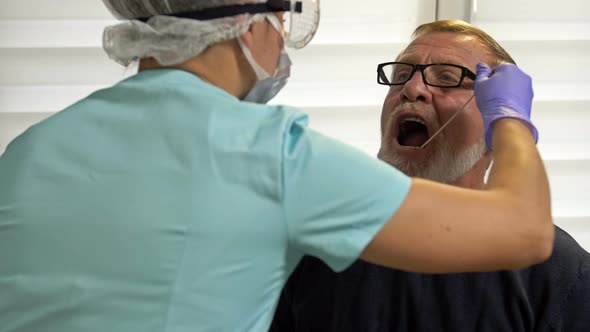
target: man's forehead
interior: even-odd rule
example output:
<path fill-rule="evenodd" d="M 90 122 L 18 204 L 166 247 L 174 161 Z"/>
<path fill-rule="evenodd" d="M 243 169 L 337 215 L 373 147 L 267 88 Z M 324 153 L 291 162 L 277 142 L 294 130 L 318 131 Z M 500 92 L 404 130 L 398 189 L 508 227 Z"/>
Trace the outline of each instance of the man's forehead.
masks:
<path fill-rule="evenodd" d="M 457 33 L 443 32 L 431 32 L 423 35 L 415 39 L 408 45 L 406 49 L 399 54 L 397 58 L 398 61 L 419 62 L 426 58 L 431 62 L 447 62 L 465 65 L 484 61 L 489 54 L 488 50 L 478 38 L 474 36 Z"/>

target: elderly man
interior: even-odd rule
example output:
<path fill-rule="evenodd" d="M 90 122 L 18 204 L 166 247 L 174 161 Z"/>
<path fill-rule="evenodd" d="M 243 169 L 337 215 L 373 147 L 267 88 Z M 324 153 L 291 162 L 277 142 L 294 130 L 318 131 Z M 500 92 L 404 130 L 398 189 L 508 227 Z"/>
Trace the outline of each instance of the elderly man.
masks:
<path fill-rule="evenodd" d="M 520 331 L 590 331 L 590 256 L 565 232 L 557 227 L 553 255 L 547 262 L 522 270 L 496 272 L 440 275 L 412 273 L 378 266 L 359 261 L 343 272 L 335 273 L 315 258 L 307 257 L 302 261 L 284 289 L 271 331 Z M 508 53 L 490 36 L 476 27 L 461 21 L 438 21 L 417 27 L 412 41 L 393 63 L 379 64 L 379 82 L 391 86 L 384 102 L 381 120 L 382 142 L 378 157 L 408 174 L 477 190 L 485 188 L 484 175 L 494 156 L 485 146 L 482 119 L 473 101 L 468 101 L 472 94 L 471 85 L 467 82 L 460 86 L 442 88 L 434 86 L 434 72 L 446 69 L 451 76 L 460 65 L 473 71 L 477 62 L 484 61 L 492 66 L 502 62 L 515 63 Z M 424 148 L 419 149 L 435 132 L 452 119 L 447 127 Z M 466 102 L 467 107 L 452 118 Z"/>

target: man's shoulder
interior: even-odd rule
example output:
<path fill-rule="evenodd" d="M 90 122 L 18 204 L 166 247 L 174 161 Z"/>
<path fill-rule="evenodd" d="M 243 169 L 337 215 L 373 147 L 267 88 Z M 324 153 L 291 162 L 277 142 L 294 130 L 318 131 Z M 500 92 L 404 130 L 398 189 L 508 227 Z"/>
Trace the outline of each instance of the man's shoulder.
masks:
<path fill-rule="evenodd" d="M 580 331 L 588 331 L 583 326 L 590 326 L 590 255 L 569 233 L 555 225 L 555 236 L 553 252 L 550 258 L 546 261 L 519 272 L 522 281 L 526 282 L 529 288 L 529 298 L 533 305 L 544 309 L 543 322 L 553 328 L 561 330 Z"/>
<path fill-rule="evenodd" d="M 554 255 L 555 254 L 559 255 L 566 254 L 569 256 L 573 255 L 581 260 L 586 261 L 590 260 L 590 253 L 587 252 L 571 235 L 561 228 L 555 225 Z"/>
<path fill-rule="evenodd" d="M 581 274 L 588 274 L 590 267 L 590 255 L 569 233 L 555 225 L 555 235 L 553 251 L 549 259 L 544 262 L 529 268 L 533 271 L 542 270 L 546 273 L 550 272 L 558 274 L 559 280 L 564 283 L 564 278 L 569 277 L 573 279 L 579 278 Z"/>

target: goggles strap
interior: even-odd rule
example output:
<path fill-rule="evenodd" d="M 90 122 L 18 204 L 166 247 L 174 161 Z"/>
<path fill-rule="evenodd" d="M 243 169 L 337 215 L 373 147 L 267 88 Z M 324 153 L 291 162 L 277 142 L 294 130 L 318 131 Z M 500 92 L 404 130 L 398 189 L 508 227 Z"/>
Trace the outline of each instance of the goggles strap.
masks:
<path fill-rule="evenodd" d="M 166 16 L 171 16 L 181 18 L 200 20 L 208 20 L 244 14 L 253 14 L 275 12 L 293 12 L 302 13 L 302 1 L 296 1 L 294 6 L 292 9 L 292 1 L 288 0 L 270 0 L 265 3 L 248 4 L 236 5 L 232 5 L 210 8 L 202 10 L 177 13 L 163 15 Z M 145 17 L 143 18 L 137 18 L 135 19 L 146 23 L 151 17 Z"/>

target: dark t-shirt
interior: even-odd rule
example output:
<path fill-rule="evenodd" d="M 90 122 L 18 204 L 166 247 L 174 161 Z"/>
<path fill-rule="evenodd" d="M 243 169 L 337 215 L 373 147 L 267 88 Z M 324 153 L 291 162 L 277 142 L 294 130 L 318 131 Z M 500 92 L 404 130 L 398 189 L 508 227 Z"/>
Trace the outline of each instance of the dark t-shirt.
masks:
<path fill-rule="evenodd" d="M 312 257 L 305 257 L 289 280 L 284 290 L 271 328 L 272 332 L 299 331 L 365 331 L 369 332 L 386 331 L 551 331 L 590 331 L 590 254 L 580 247 L 570 235 L 556 226 L 554 250 L 550 260 L 523 270 L 497 272 L 436 275 L 410 273 L 382 267 L 359 261 L 341 273 L 335 273 L 319 260 Z"/>

